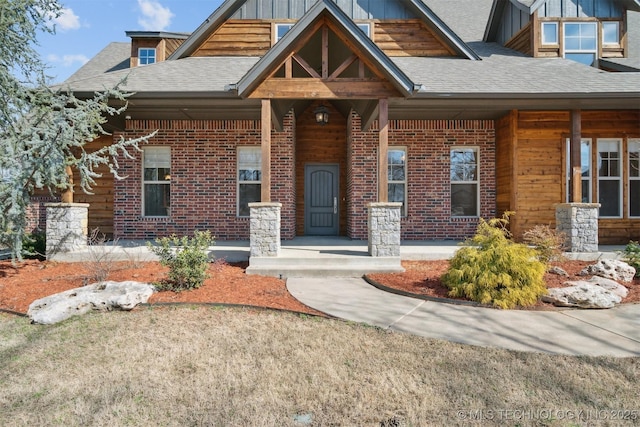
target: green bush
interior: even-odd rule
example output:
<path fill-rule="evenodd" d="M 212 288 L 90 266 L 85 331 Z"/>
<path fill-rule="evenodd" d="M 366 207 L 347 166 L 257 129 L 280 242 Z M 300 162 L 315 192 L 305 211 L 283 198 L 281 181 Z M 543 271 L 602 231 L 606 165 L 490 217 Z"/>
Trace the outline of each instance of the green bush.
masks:
<path fill-rule="evenodd" d="M 640 243 L 632 241 L 627 244 L 625 248 L 622 252 L 622 259 L 628 264 L 635 268 L 636 272 L 635 277 L 640 277 Z"/>
<path fill-rule="evenodd" d="M 22 256 L 27 259 L 38 259 L 42 260 L 46 259 L 46 233 L 43 231 L 38 229 L 27 235 L 26 234 L 23 240 L 22 252 Z"/>
<path fill-rule="evenodd" d="M 451 260 L 449 269 L 442 277 L 442 281 L 450 290 L 449 295 L 453 297 L 465 297 L 477 302 L 503 308 L 513 308 L 517 306 L 527 306 L 535 304 L 540 297 L 546 293 L 546 286 L 543 279 L 546 267 L 538 258 L 536 250 L 524 245 L 511 241 L 507 229 L 509 212 L 501 219 L 481 220 L 475 236 L 464 243 L 464 247 L 459 250 Z"/>
<path fill-rule="evenodd" d="M 171 290 L 176 292 L 199 288 L 207 277 L 207 269 L 209 261 L 207 248 L 215 242 L 209 231 L 201 232 L 196 230 L 192 239 L 186 236 L 179 238 L 174 235 L 156 239 L 157 247 L 149 243 L 148 246 L 153 253 L 159 257 L 161 265 L 169 267 L 168 279 L 154 285 L 160 290 Z"/>

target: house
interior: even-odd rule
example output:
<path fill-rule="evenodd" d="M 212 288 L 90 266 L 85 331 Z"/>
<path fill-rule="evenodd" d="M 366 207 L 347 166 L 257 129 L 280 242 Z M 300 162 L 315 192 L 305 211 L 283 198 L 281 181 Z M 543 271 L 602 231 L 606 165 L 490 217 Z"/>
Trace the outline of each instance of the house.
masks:
<path fill-rule="evenodd" d="M 137 137 L 158 129 L 158 133 L 133 160 L 122 159 L 121 174 L 129 178 L 117 182 L 107 175 L 99 181 L 94 195 L 75 194 L 75 201 L 89 203 L 89 225 L 121 239 L 140 239 L 209 228 L 218 239 L 249 239 L 251 202 L 280 202 L 280 237 L 285 240 L 304 235 L 328 235 L 367 240 L 367 204 L 374 202 L 399 202 L 401 238 L 414 240 L 463 239 L 473 234 L 479 220 L 515 210 L 511 229 L 517 237 L 535 225 L 555 225 L 557 204 L 572 202 L 599 204 L 597 226 L 600 244 L 625 243 L 640 236 L 640 0 L 227 0 L 191 33 L 131 31 L 131 43 L 112 43 L 65 82 L 78 96 L 86 96 L 127 78 L 125 89 L 133 92 L 125 117 L 110 119 L 109 126 L 115 137 Z M 112 137 L 101 137 L 93 146 L 109 143 Z"/>

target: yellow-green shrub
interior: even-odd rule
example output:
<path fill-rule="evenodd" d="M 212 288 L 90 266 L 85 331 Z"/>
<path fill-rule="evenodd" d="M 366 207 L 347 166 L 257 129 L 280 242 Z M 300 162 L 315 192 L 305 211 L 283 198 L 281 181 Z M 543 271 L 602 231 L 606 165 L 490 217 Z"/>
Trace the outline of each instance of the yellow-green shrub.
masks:
<path fill-rule="evenodd" d="M 484 304 L 490 304 L 502 308 L 513 308 L 517 306 L 527 306 L 535 304 L 539 298 L 547 292 L 543 278 L 546 265 L 539 261 L 535 250 L 525 245 L 516 243 L 509 239 L 506 229 L 508 222 L 508 213 L 501 219 L 493 219 L 487 222 L 481 219 L 475 236 L 464 243 L 464 247 L 459 250 L 451 260 L 449 269 L 442 277 L 443 283 L 450 289 L 449 295 L 453 297 L 465 297 Z"/>

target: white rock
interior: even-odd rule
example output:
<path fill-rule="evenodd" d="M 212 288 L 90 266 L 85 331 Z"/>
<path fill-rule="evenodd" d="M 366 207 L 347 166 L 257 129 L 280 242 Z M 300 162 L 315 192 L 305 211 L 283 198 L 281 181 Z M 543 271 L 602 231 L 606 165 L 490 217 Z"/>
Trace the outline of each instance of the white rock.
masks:
<path fill-rule="evenodd" d="M 543 296 L 542 300 L 546 302 L 552 303 L 557 306 L 588 308 L 611 308 L 620 303 L 622 299 L 620 296 L 595 284 L 584 281 L 571 282 L 577 285 L 561 288 L 556 288 L 548 289 L 547 295 Z"/>
<path fill-rule="evenodd" d="M 629 290 L 624 286 L 613 280 L 598 276 L 594 276 L 587 282 L 590 283 L 595 284 L 604 288 L 610 291 L 619 296 L 623 299 L 627 297 Z"/>
<path fill-rule="evenodd" d="M 599 260 L 596 264 L 588 266 L 580 272 L 580 275 L 594 275 L 614 280 L 620 282 L 631 282 L 633 279 L 636 272 L 635 268 L 624 262 L 617 260 L 603 259 L 605 260 Z"/>
<path fill-rule="evenodd" d="M 46 324 L 53 324 L 65 320 L 71 316 L 84 314 L 91 310 L 130 310 L 140 303 L 146 303 L 155 290 L 153 286 L 145 283 L 129 281 L 123 282 L 106 281 L 97 283 L 56 294 L 34 301 L 29 307 L 27 314 L 33 323 Z"/>

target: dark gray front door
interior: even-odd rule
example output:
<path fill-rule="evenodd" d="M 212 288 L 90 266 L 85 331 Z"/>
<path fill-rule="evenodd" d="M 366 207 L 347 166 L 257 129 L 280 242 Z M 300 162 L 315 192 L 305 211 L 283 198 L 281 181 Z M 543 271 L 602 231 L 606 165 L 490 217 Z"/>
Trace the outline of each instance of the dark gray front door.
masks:
<path fill-rule="evenodd" d="M 339 193 L 339 165 L 328 164 L 330 165 L 305 165 L 305 235 L 338 235 L 339 231 L 338 199 Z"/>

